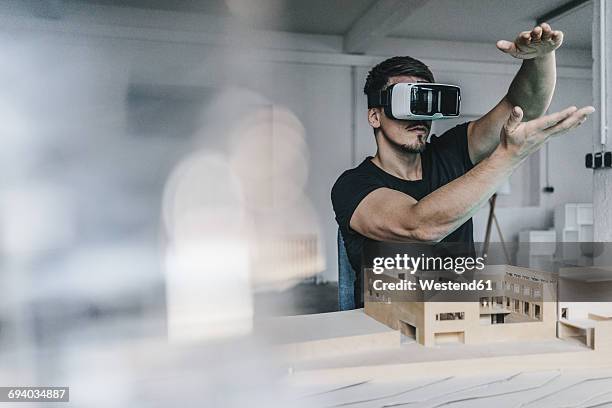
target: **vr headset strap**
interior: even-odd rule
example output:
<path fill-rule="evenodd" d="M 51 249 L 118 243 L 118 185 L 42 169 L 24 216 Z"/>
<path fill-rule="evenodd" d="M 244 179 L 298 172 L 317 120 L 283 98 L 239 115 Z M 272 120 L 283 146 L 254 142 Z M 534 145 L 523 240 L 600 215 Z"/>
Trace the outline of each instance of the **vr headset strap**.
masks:
<path fill-rule="evenodd" d="M 381 107 L 385 107 L 390 105 L 391 88 L 378 92 L 367 94 L 368 104 L 368 108 Z"/>

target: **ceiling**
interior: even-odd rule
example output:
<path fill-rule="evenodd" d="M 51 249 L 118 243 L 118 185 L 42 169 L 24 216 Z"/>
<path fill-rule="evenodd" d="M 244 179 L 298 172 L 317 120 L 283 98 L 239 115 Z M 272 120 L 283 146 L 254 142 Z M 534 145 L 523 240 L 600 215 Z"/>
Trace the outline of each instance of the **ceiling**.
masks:
<path fill-rule="evenodd" d="M 565 45 L 569 47 L 580 48 L 591 48 L 592 38 L 593 4 L 592 2 L 588 2 L 585 6 L 553 22 L 555 27 L 557 27 L 565 32 Z"/>
<path fill-rule="evenodd" d="M 538 17 L 568 2 L 568 0 L 548 0 L 544 1 L 524 0 L 501 1 L 495 0 L 434 0 L 428 2 L 422 7 L 418 9 L 403 23 L 391 32 L 390 36 L 426 39 L 449 40 L 481 42 L 494 42 L 500 39 L 513 39 L 519 31 L 527 30 L 533 27 Z M 573 13 L 564 18 L 550 22 L 552 28 L 564 30 L 567 47 L 590 48 L 591 35 L 592 7 L 582 7 L 577 13 Z"/>
<path fill-rule="evenodd" d="M 76 0 L 82 3 L 205 14 L 222 17 L 234 17 L 255 28 L 303 33 L 344 35 L 358 18 L 367 12 L 378 0 L 171 0 Z M 388 35 L 394 37 L 462 41 L 493 42 L 499 39 L 512 39 L 519 31 L 529 29 L 534 25 L 536 18 L 568 2 L 567 0 L 429 0 L 394 28 Z M 566 47 L 591 48 L 592 6 L 591 2 L 563 17 L 550 22 L 553 28 L 564 30 Z"/>
<path fill-rule="evenodd" d="M 172 11 L 177 11 L 189 13 L 200 13 L 222 17 L 235 17 L 255 28 L 271 30 L 318 34 L 341 35 L 349 30 L 353 22 L 368 10 L 377 0 L 78 0 L 82 3 L 87 3 Z"/>

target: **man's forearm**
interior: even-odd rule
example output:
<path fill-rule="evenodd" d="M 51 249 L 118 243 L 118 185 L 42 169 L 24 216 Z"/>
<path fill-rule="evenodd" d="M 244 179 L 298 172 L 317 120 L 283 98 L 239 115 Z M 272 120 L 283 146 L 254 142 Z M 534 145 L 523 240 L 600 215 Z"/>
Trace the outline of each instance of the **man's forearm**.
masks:
<path fill-rule="evenodd" d="M 489 157 L 482 161 L 471 170 L 462 176 L 434 191 L 415 204 L 408 216 L 420 220 L 419 228 L 425 231 L 424 235 L 428 241 L 438 241 L 442 239 L 468 220 L 480 207 L 487 200 L 492 196 L 511 174 L 514 169 L 520 164 L 521 160 L 509 156 L 500 149 L 496 149 Z"/>
<path fill-rule="evenodd" d="M 524 60 L 521 67 L 512 82 L 506 95 L 497 106 L 483 117 L 473 123 L 472 129 L 468 128 L 468 138 L 470 157 L 475 164 L 492 153 L 499 143 L 499 133 L 509 113 L 514 106 L 522 107 L 525 120 L 530 120 L 541 116 L 549 107 L 555 87 L 556 77 L 555 56 L 553 51 L 540 57 Z"/>
<path fill-rule="evenodd" d="M 545 113 L 549 106 L 554 92 L 556 80 L 556 70 L 555 53 L 554 51 L 537 58 L 524 60 L 520 69 L 513 80 L 510 86 L 506 97 L 512 106 L 521 106 L 525 114 L 524 120 L 529 120 L 540 116 Z"/>

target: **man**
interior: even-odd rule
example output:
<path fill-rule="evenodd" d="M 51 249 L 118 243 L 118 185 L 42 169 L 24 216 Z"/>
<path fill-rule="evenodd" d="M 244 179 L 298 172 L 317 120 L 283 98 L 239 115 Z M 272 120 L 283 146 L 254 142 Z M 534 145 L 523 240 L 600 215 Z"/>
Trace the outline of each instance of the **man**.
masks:
<path fill-rule="evenodd" d="M 563 34 L 544 23 L 529 31 L 521 32 L 514 42 L 497 41 L 498 50 L 524 61 L 506 94 L 496 106 L 478 120 L 462 124 L 427 142 L 432 121 L 399 120 L 388 117 L 380 106 L 368 109 L 368 120 L 374 131 L 377 147 L 376 155 L 365 159 L 359 166 L 343 173 L 332 188 L 332 203 L 351 265 L 358 275 L 355 284 L 355 307 L 361 307 L 361 251 L 366 240 L 402 242 L 463 242 L 473 245 L 472 216 L 528 156 L 539 149 L 550 138 L 579 126 L 594 111 L 593 107 L 571 107 L 559 112 L 540 117 L 548 108 L 554 91 L 556 79 L 555 50 L 562 44 Z M 364 89 L 366 94 L 383 90 L 396 83 L 434 82 L 433 74 L 423 63 L 409 57 L 394 57 L 379 64 L 369 72 Z"/>

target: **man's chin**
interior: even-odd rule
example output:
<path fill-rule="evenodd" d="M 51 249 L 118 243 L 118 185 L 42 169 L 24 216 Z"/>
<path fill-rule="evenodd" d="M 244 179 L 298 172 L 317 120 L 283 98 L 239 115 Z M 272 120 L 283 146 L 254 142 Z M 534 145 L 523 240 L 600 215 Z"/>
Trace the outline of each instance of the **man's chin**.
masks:
<path fill-rule="evenodd" d="M 427 144 L 423 143 L 417 143 L 419 144 L 410 145 L 404 144 L 406 145 L 402 145 L 402 150 L 407 153 L 422 153 L 425 149 Z"/>

